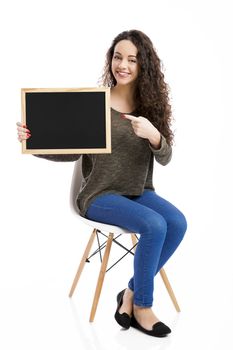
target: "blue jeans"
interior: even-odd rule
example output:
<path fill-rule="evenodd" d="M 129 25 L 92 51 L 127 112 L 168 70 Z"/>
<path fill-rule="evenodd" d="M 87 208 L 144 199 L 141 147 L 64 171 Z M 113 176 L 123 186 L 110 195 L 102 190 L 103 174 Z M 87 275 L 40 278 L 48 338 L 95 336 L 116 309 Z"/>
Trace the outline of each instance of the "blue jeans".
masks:
<path fill-rule="evenodd" d="M 114 194 L 104 194 L 97 197 L 90 205 L 85 216 L 89 219 L 126 228 L 131 232 L 139 233 L 140 237 L 134 258 L 134 275 L 129 281 L 128 287 L 134 292 L 134 304 L 144 307 L 151 307 L 153 303 L 154 281 L 154 277 L 174 252 L 182 240 L 184 236 L 187 226 L 186 220 L 183 214 L 169 202 L 159 196 L 153 190 L 145 190 L 141 196 L 125 196 Z"/>

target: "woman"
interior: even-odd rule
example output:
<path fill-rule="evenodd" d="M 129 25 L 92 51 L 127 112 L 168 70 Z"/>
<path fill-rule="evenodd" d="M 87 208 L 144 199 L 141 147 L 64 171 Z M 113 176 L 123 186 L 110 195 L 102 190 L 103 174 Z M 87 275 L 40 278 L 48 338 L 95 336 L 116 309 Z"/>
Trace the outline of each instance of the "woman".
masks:
<path fill-rule="evenodd" d="M 115 314 L 116 321 L 122 326 L 127 329 L 132 326 L 149 335 L 160 337 L 165 336 L 171 332 L 170 328 L 160 321 L 152 310 L 154 285 L 154 277 L 174 252 L 184 237 L 187 226 L 185 216 L 175 207 L 156 193 L 152 181 L 153 177 L 154 159 L 160 164 L 165 165 L 170 161 L 172 154 L 171 108 L 169 103 L 168 88 L 161 70 L 161 62 L 150 39 L 143 33 L 137 30 L 131 30 L 120 33 L 114 40 L 106 55 L 106 62 L 102 79 L 102 84 L 111 88 L 112 148 L 112 154 L 83 155 L 83 173 L 85 181 L 77 200 L 81 214 L 89 219 L 123 227 L 133 232 L 139 233 L 140 237 L 134 259 L 134 274 L 128 283 L 128 287 L 117 295 L 117 308 Z M 40 157 L 56 161 L 70 161 L 79 159 L 79 155 L 41 155 Z M 18 137 L 20 141 L 31 137 L 30 130 L 18 123 Z"/>

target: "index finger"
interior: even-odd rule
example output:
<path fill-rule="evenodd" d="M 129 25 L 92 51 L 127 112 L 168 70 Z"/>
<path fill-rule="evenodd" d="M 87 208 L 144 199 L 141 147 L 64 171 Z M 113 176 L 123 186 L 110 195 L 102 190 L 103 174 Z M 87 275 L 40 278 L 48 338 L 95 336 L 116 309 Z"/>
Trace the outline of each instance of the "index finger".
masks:
<path fill-rule="evenodd" d="M 127 119 L 131 121 L 135 121 L 139 119 L 138 118 L 132 115 L 126 114 L 124 114 L 122 112 L 121 116 L 123 119 Z"/>

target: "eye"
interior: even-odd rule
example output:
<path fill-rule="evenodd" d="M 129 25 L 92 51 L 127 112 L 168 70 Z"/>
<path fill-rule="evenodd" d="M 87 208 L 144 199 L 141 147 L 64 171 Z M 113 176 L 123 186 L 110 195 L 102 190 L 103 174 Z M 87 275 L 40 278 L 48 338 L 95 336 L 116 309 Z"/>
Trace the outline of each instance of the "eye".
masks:
<path fill-rule="evenodd" d="M 122 58 L 120 56 L 116 54 L 117 55 L 115 55 L 112 57 L 116 60 L 118 60 Z"/>
<path fill-rule="evenodd" d="M 129 62 L 133 63 L 137 63 L 138 62 L 134 59 L 130 59 Z"/>

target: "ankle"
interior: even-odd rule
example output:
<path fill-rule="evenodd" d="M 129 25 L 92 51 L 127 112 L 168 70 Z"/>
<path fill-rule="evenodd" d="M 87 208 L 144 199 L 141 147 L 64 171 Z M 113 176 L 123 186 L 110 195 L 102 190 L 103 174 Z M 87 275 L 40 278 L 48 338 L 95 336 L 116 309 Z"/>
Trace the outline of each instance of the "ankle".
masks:
<path fill-rule="evenodd" d="M 127 288 L 126 289 L 124 295 L 126 298 L 133 299 L 134 293 L 131 289 Z"/>
<path fill-rule="evenodd" d="M 141 306 L 134 304 L 133 305 L 133 310 L 136 312 L 140 312 L 138 313 L 143 312 L 145 312 L 152 309 L 150 308 L 152 307 L 147 307 Z"/>

